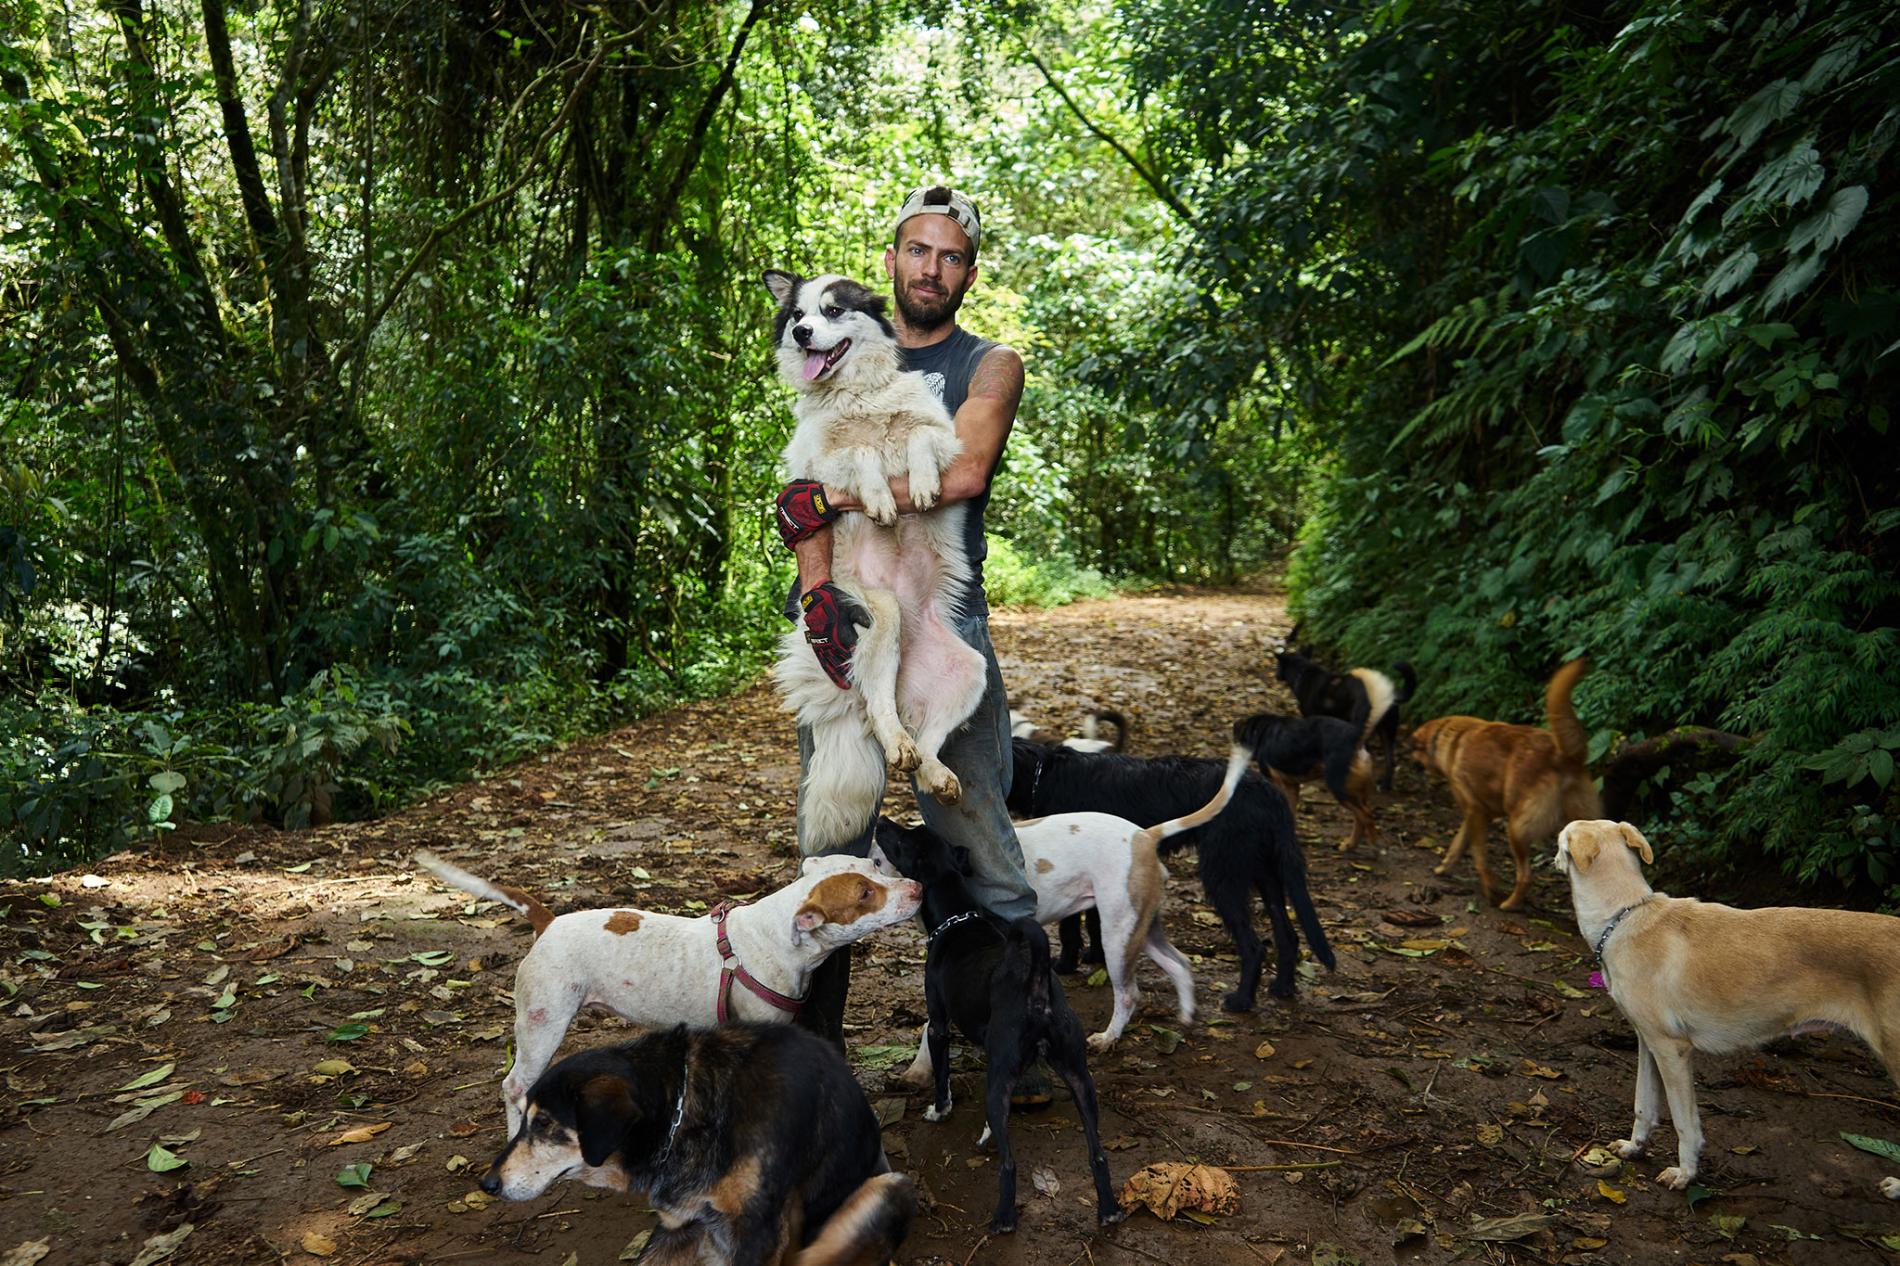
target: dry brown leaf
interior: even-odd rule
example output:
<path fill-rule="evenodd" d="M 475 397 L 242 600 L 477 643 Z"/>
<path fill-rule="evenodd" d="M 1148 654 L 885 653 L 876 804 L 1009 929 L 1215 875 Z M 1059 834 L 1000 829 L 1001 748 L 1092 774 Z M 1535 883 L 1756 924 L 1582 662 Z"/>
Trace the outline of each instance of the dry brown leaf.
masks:
<path fill-rule="evenodd" d="M 1124 1184 L 1119 1201 L 1125 1208 L 1146 1207 L 1162 1220 L 1170 1220 L 1183 1210 L 1209 1214 L 1230 1214 L 1239 1210 L 1238 1185 L 1231 1175 L 1219 1168 L 1175 1162 L 1160 1162 L 1137 1171 Z"/>
<path fill-rule="evenodd" d="M 316 1257 L 325 1258 L 333 1256 L 338 1248 L 334 1239 L 315 1231 L 304 1232 L 300 1243 L 304 1251 Z"/>
<path fill-rule="evenodd" d="M 329 1141 L 329 1146 L 337 1146 L 356 1143 L 367 1142 L 391 1128 L 392 1122 L 377 1122 L 356 1127 L 344 1132 Z"/>

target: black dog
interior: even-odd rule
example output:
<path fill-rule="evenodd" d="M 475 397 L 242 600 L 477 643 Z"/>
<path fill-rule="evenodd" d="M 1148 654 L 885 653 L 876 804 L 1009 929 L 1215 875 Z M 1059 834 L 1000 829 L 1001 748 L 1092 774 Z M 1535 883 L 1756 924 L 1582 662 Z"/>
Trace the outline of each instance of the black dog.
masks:
<path fill-rule="evenodd" d="M 1098 1201 L 1098 1223 L 1105 1226 L 1126 1217 L 1112 1189 L 1098 1130 L 1098 1105 L 1081 1028 L 1051 967 L 1046 932 L 1032 919 L 1003 920 L 983 909 L 968 890 L 968 850 L 953 848 L 927 828 L 907 828 L 880 817 L 875 829 L 876 847 L 901 873 L 925 885 L 921 917 L 928 932 L 925 983 L 928 1023 L 926 1045 L 934 1082 L 933 1105 L 923 1114 L 928 1121 L 942 1120 L 951 1110 L 948 1049 L 950 1024 L 986 1051 L 986 1137 L 995 1136 L 999 1158 L 999 1198 L 989 1226 L 996 1234 L 1015 1230 L 1016 1167 L 1007 1132 L 1010 1094 L 1020 1074 L 1040 1056 L 1069 1087 L 1082 1121 Z"/>
<path fill-rule="evenodd" d="M 1262 771 L 1282 790 L 1290 805 L 1297 809 L 1302 782 L 1313 779 L 1321 779 L 1339 802 L 1353 817 L 1352 833 L 1339 847 L 1343 850 L 1362 840 L 1376 842 L 1377 828 L 1371 811 L 1372 769 L 1361 735 L 1350 723 L 1326 716 L 1297 718 L 1262 712 L 1234 723 L 1235 740 L 1253 748 Z"/>
<path fill-rule="evenodd" d="M 1337 963 L 1311 901 L 1305 864 L 1286 799 L 1255 773 L 1243 778 L 1222 814 L 1208 823 L 1170 838 L 1161 847 L 1165 855 L 1192 845 L 1197 851 L 1202 888 L 1237 947 L 1241 965 L 1238 987 L 1222 1001 L 1225 1011 L 1253 1009 L 1265 953 L 1251 921 L 1251 899 L 1258 892 L 1272 928 L 1276 970 L 1267 992 L 1277 998 L 1293 997 L 1298 940 L 1286 909 L 1291 904 L 1315 957 L 1330 969 Z M 1175 757 L 1143 758 L 1094 753 L 1020 740 L 1013 743 L 1014 770 L 1008 806 L 1023 817 L 1094 810 L 1149 826 L 1195 811 L 1213 797 L 1225 773 L 1225 761 L 1209 758 Z M 1072 916 L 1061 923 L 1062 952 L 1057 971 L 1075 971 L 1081 945 L 1079 918 Z M 1093 961 L 1101 961 L 1099 920 L 1093 910 L 1087 912 Z"/>
<path fill-rule="evenodd" d="M 1395 688 L 1390 677 L 1376 669 L 1356 668 L 1342 675 L 1313 660 L 1310 648 L 1276 651 L 1276 677 L 1292 691 L 1303 717 L 1328 716 L 1346 721 L 1358 731 L 1361 743 L 1368 743 L 1374 732 L 1385 740 L 1385 766 L 1378 787 L 1386 792 L 1392 789 L 1399 718 L 1398 705 L 1409 700 L 1416 691 L 1417 677 L 1409 662 L 1399 661 L 1391 669 L 1402 678 L 1403 688 Z"/>
<path fill-rule="evenodd" d="M 732 1025 L 693 1033 L 681 1027 L 568 1057 L 549 1068 L 532 1087 L 521 1125 L 480 1182 L 485 1192 L 517 1200 L 534 1198 L 565 1177 L 620 1191 L 641 1190 L 662 1219 L 637 1261 L 681 1265 L 708 1259 L 741 1265 L 792 1260 L 807 1266 L 887 1261 L 904 1238 L 917 1206 L 910 1179 L 889 1171 L 877 1120 L 849 1067 L 830 1044 L 790 1025 Z"/>

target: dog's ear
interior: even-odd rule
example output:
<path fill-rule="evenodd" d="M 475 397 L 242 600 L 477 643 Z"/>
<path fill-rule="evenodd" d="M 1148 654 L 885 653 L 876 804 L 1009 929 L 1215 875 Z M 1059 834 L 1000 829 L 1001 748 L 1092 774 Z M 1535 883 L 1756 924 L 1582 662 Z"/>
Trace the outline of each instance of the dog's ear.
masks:
<path fill-rule="evenodd" d="M 1600 853 L 1600 845 L 1595 833 L 1574 832 L 1575 822 L 1566 826 L 1559 834 L 1559 851 L 1580 871 L 1587 870 Z"/>
<path fill-rule="evenodd" d="M 782 305 L 788 302 L 801 280 L 797 275 L 782 270 L 770 269 L 763 273 L 763 281 L 766 288 L 776 302 Z"/>
<path fill-rule="evenodd" d="M 625 1078 L 604 1074 L 593 1077 L 582 1086 L 576 1107 L 576 1123 L 583 1159 L 591 1167 L 598 1167 L 621 1148 L 627 1129 L 633 1122 L 635 1110 L 630 1088 Z"/>
<path fill-rule="evenodd" d="M 1639 855 L 1644 864 L 1653 864 L 1654 860 L 1653 852 L 1650 844 L 1637 828 L 1627 822 L 1619 822 L 1617 826 L 1626 844 Z"/>
<path fill-rule="evenodd" d="M 808 901 L 795 912 L 793 923 L 793 938 L 796 945 L 804 935 L 813 932 L 819 927 L 828 922 L 828 917 L 822 908 L 815 902 Z"/>

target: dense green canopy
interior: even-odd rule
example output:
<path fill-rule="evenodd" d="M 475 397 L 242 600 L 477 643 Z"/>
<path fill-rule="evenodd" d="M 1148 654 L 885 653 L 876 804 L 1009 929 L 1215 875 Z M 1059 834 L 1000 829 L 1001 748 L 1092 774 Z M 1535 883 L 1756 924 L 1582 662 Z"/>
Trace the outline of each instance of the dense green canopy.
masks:
<path fill-rule="evenodd" d="M 1900 452 L 1889 428 L 1900 327 L 1892 266 L 1900 19 L 1888 3 L 1752 6 L 1682 0 L 1606 4 L 1186 2 L 592 5 L 502 2 L 23 0 L 0 56 L 0 481 L 0 867 L 48 866 L 161 832 L 183 816 L 357 814 L 582 729 L 749 678 L 770 645 L 787 568 L 765 514 L 790 413 L 766 352 L 766 266 L 878 276 L 892 208 L 914 184 L 951 179 L 982 204 L 987 232 L 968 323 L 1023 350 L 1031 383 L 993 512 L 1000 597 L 1045 598 L 1109 578 L 1224 580 L 1285 552 L 1305 628 L 1339 662 L 1413 661 L 1425 685 L 1412 709 L 1532 719 L 1547 670 L 1574 651 L 1596 657 L 1578 704 L 1598 746 L 1694 721 L 1761 737 L 1737 768 L 1693 781 L 1672 814 L 1676 838 L 1883 890 L 1894 873 Z"/>

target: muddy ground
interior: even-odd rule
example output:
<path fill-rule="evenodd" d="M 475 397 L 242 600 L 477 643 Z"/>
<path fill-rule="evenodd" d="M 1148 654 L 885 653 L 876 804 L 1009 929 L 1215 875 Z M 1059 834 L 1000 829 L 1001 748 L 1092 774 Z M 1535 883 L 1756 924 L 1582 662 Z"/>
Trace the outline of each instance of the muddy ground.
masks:
<path fill-rule="evenodd" d="M 122 854 L 81 872 L 0 888 L 0 1266 L 28 1263 L 613 1263 L 653 1220 L 639 1199 L 565 1186 L 527 1206 L 483 1201 L 474 1180 L 503 1137 L 497 1086 L 506 1060 L 512 967 L 530 943 L 524 923 L 414 876 L 406 859 L 424 845 L 539 892 L 557 910 L 618 903 L 681 912 L 778 883 L 791 872 L 795 752 L 790 725 L 763 684 L 735 698 L 679 709 L 533 759 L 384 820 L 292 834 L 204 829 L 156 854 Z M 1299 819 L 1317 904 L 1342 960 L 1334 973 L 1303 967 L 1300 997 L 1235 1018 L 1218 1011 L 1237 964 L 1187 862 L 1175 865 L 1166 917 L 1173 940 L 1194 958 L 1203 1023 L 1179 1025 L 1165 980 L 1144 964 L 1144 1011 L 1119 1047 L 1094 1062 L 1115 1181 L 1153 1162 L 1192 1160 L 1234 1168 L 1240 1209 L 1201 1224 L 1138 1213 L 1105 1233 L 1093 1227 L 1081 1137 L 1068 1101 L 1018 1120 L 1022 1217 L 1014 1237 L 985 1239 L 996 1165 L 978 1146 L 981 1072 L 964 1056 L 949 1121 L 924 1124 L 922 1098 L 893 1084 L 921 1021 L 921 937 L 909 926 L 873 939 L 854 977 L 849 1036 L 861 1080 L 887 1120 L 887 1148 L 923 1191 L 925 1208 L 900 1259 L 920 1263 L 1380 1264 L 1442 1261 L 1832 1263 L 1881 1261 L 1900 1246 L 1900 1213 L 1874 1191 L 1890 1164 L 1844 1144 L 1842 1132 L 1900 1139 L 1900 1108 L 1873 1058 L 1849 1038 L 1803 1037 L 1750 1057 L 1698 1060 L 1707 1145 L 1697 1202 L 1654 1185 L 1675 1138 L 1664 1126 L 1656 1158 L 1598 1179 L 1573 1160 L 1628 1131 L 1634 1075 L 1632 1035 L 1589 977 L 1561 878 L 1541 870 L 1530 909 L 1511 916 L 1478 907 L 1468 868 L 1435 880 L 1432 854 L 1455 825 L 1444 790 L 1402 765 L 1377 846 L 1343 854 L 1344 813 L 1310 792 Z M 1229 722 L 1244 711 L 1291 703 L 1262 669 L 1286 621 L 1278 594 L 1267 589 L 1128 597 L 994 617 L 994 636 L 1015 700 L 1049 724 L 1072 726 L 1096 702 L 1132 716 L 1134 752 L 1223 754 Z M 1091 1031 L 1108 1015 L 1108 988 L 1073 979 L 1069 996 Z M 565 1050 L 618 1038 L 617 1021 L 582 1018 Z"/>

